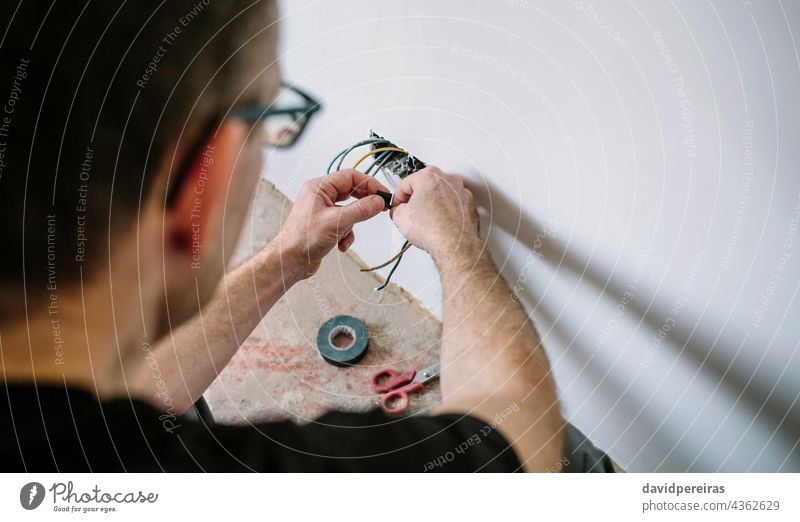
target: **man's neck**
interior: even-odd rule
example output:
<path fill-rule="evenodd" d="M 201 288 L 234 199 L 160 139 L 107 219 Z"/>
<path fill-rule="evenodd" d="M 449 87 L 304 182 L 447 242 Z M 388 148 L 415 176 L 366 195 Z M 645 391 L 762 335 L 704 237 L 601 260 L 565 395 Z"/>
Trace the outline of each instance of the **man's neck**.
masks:
<path fill-rule="evenodd" d="M 131 332 L 115 332 L 113 319 L 108 306 L 90 308 L 62 299 L 58 306 L 45 308 L 45 312 L 28 317 L 23 316 L 15 321 L 0 325 L 0 379 L 10 383 L 51 384 L 82 388 L 102 398 L 128 394 L 121 364 L 133 351 L 131 342 L 122 342 Z"/>

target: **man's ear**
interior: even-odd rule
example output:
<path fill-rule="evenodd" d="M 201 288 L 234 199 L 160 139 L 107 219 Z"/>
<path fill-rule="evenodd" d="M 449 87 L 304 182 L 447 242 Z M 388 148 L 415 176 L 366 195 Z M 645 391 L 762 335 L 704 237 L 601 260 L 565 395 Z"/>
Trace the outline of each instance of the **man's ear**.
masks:
<path fill-rule="evenodd" d="M 216 261 L 223 223 L 223 211 L 228 188 L 234 174 L 236 163 L 245 141 L 248 128 L 243 123 L 233 120 L 226 120 L 209 136 L 194 159 L 192 166 L 178 186 L 174 187 L 174 198 L 165 210 L 164 237 L 167 249 L 190 262 L 188 268 L 197 271 L 203 263 Z"/>

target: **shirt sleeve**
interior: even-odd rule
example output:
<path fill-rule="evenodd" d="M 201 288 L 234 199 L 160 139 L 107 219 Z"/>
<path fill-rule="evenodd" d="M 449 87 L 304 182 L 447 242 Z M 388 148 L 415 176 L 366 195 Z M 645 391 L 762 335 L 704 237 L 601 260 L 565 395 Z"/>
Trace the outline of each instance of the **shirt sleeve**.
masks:
<path fill-rule="evenodd" d="M 235 468 L 275 472 L 508 472 L 521 470 L 521 465 L 511 445 L 490 425 L 472 416 L 451 414 L 431 416 L 389 417 L 379 409 L 364 413 L 330 412 L 308 424 L 300 425 L 290 422 L 267 423 L 246 427 L 215 426 L 206 432 L 214 439 L 216 458 L 209 454 L 208 448 L 195 454 L 210 457 L 206 470 L 213 471 L 235 463 Z"/>

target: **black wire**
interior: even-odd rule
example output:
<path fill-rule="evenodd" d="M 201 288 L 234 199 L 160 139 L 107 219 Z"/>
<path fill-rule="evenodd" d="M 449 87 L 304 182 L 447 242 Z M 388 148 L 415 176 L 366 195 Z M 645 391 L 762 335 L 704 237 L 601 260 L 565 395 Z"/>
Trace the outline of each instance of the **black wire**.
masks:
<path fill-rule="evenodd" d="M 326 172 L 330 174 L 334 162 L 339 159 L 337 170 L 341 170 L 342 165 L 347 155 L 353 150 L 361 146 L 373 144 L 375 147 L 396 146 L 386 139 L 373 139 L 375 138 L 361 141 L 338 153 L 331 161 Z M 365 173 L 368 174 L 377 166 L 376 176 L 384 166 L 395 154 L 395 151 L 385 151 L 378 156 L 369 166 Z M 383 284 L 375 288 L 375 291 L 380 291 L 386 288 L 390 282 L 403 257 L 403 252 L 396 260 Z M 404 249 L 411 243 L 406 240 L 402 248 Z M 407 152 L 402 154 L 409 155 Z"/>
<path fill-rule="evenodd" d="M 396 260 L 385 281 L 381 286 L 375 288 L 375 291 L 380 291 L 386 288 L 390 282 L 403 257 L 404 254 L 401 254 Z M 406 241 L 403 246 L 403 250 L 410 242 Z"/>

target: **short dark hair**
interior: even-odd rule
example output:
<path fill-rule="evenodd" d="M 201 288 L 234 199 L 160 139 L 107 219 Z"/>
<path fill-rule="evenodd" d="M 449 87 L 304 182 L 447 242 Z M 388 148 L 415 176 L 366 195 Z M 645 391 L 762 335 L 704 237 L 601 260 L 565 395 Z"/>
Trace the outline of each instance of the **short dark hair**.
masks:
<path fill-rule="evenodd" d="M 28 295 L 47 295 L 50 285 L 71 286 L 107 265 L 114 235 L 129 231 L 136 220 L 139 206 L 152 195 L 156 173 L 188 122 L 200 122 L 203 128 L 232 107 L 263 102 L 248 84 L 268 66 L 274 66 L 277 16 L 274 1 L 190 0 L 103 2 L 3 2 L 0 12 L 0 78 L 0 211 L 6 231 L 0 256 L 0 286 L 19 293 L 25 284 Z M 16 312 L 20 305 L 0 303 L 0 319 Z"/>

